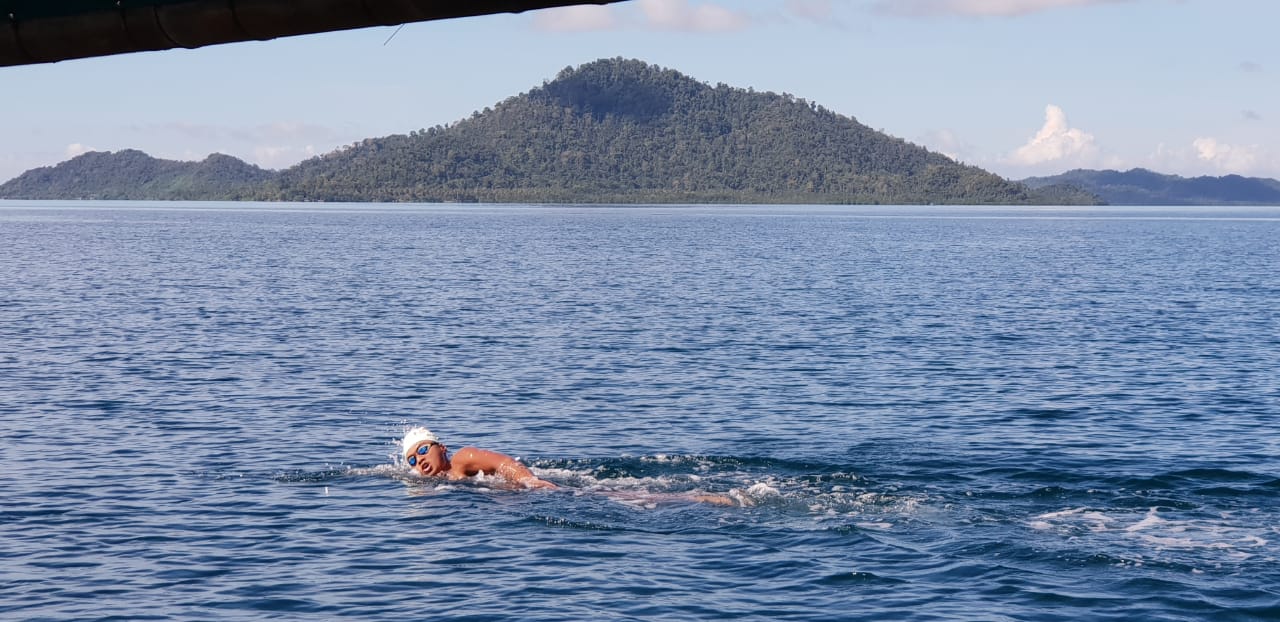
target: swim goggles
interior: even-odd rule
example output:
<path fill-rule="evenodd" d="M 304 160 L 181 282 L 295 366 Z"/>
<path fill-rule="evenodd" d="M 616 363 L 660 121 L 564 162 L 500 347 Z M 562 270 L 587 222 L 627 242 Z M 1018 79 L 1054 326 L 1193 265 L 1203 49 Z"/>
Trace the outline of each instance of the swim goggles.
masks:
<path fill-rule="evenodd" d="M 429 451 L 432 446 L 439 445 L 440 443 L 432 441 L 420 446 L 417 450 L 415 455 L 410 455 L 407 459 L 408 464 L 411 466 L 416 466 L 418 462 L 418 456 L 425 456 Z"/>

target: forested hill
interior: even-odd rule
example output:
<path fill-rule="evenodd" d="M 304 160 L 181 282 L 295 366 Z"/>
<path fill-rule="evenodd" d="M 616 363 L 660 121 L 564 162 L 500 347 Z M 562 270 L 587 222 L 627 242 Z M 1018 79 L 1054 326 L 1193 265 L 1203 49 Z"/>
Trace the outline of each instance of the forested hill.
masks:
<path fill-rule="evenodd" d="M 124 150 L 116 153 L 89 152 L 55 166 L 32 169 L 0 186 L 0 198 L 45 199 L 195 200 L 212 199 L 236 200 L 254 197 L 275 174 L 226 155 L 214 153 L 199 163 L 156 159 L 138 150 Z"/>
<path fill-rule="evenodd" d="M 265 198 L 294 200 L 548 202 L 714 202 L 1015 203 L 1094 201 L 1080 193 L 1046 199 L 1017 184 L 868 128 L 854 120 L 792 96 L 704 84 L 673 71 L 632 60 L 610 59 L 565 69 L 553 80 L 452 125 L 365 141 L 282 172 Z"/>
<path fill-rule="evenodd" d="M 1096 195 L 1112 205 L 1280 205 L 1280 181 L 1266 178 L 1249 178 L 1236 175 L 1217 177 L 1206 176 L 1191 178 L 1157 173 L 1144 169 L 1134 169 L 1123 172 L 1112 170 L 1088 170 L 1078 169 L 1050 177 L 1029 178 L 1023 182 L 1032 187 L 1067 184 L 1083 189 Z"/>
<path fill-rule="evenodd" d="M 965 204 L 1094 203 L 1097 198 L 1070 187 L 1030 188 L 871 129 L 857 121 L 796 97 L 701 83 L 675 71 L 620 57 L 564 69 L 555 79 L 449 125 L 363 141 L 274 174 L 221 155 L 201 163 L 177 163 L 151 159 L 137 151 L 85 155 L 54 167 L 30 171 L 0 187 L 0 198 L 251 199 L 309 201 L 401 201 L 627 203 L 650 202 L 727 203 L 910 203 Z"/>

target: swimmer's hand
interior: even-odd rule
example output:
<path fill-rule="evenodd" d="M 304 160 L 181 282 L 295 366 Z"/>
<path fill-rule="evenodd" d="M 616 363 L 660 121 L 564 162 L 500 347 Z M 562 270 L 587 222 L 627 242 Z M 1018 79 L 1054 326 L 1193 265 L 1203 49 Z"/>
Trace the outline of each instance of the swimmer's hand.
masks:
<path fill-rule="evenodd" d="M 558 486 L 550 482 L 533 477 L 529 477 L 518 481 L 527 488 L 532 489 L 557 489 Z"/>

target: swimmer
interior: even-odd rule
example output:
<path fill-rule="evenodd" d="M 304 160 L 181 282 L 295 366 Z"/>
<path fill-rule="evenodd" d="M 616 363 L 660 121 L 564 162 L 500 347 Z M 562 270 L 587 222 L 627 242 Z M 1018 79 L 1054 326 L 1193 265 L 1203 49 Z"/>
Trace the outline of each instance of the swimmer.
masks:
<path fill-rule="evenodd" d="M 510 482 L 532 489 L 558 489 L 555 484 L 538 478 L 526 467 L 514 458 L 501 453 L 465 446 L 450 457 L 447 447 L 441 443 L 436 435 L 424 427 L 416 427 L 405 433 L 401 441 L 402 454 L 412 471 L 423 476 L 443 476 L 453 481 L 481 474 L 499 476 Z M 627 504 L 646 506 L 666 503 L 689 502 L 727 506 L 746 505 L 724 495 L 700 493 L 633 493 L 618 491 L 605 491 L 601 494 Z"/>
<path fill-rule="evenodd" d="M 482 474 L 499 476 L 510 482 L 529 488 L 556 489 L 556 484 L 537 478 L 530 470 L 515 459 L 504 454 L 472 447 L 463 447 L 450 457 L 446 446 L 441 443 L 436 435 L 424 427 L 417 427 L 407 431 L 401 441 L 402 453 L 413 472 L 425 476 L 444 476 L 453 481 Z"/>

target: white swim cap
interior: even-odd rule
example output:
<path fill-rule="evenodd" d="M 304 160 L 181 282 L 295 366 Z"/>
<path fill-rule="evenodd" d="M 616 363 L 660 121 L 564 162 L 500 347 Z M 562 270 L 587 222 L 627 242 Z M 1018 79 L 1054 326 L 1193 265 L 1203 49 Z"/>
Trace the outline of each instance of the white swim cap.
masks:
<path fill-rule="evenodd" d="M 415 446 L 424 441 L 438 442 L 438 437 L 425 427 L 415 427 L 405 433 L 401 441 L 402 447 L 402 455 L 408 454 Z"/>

